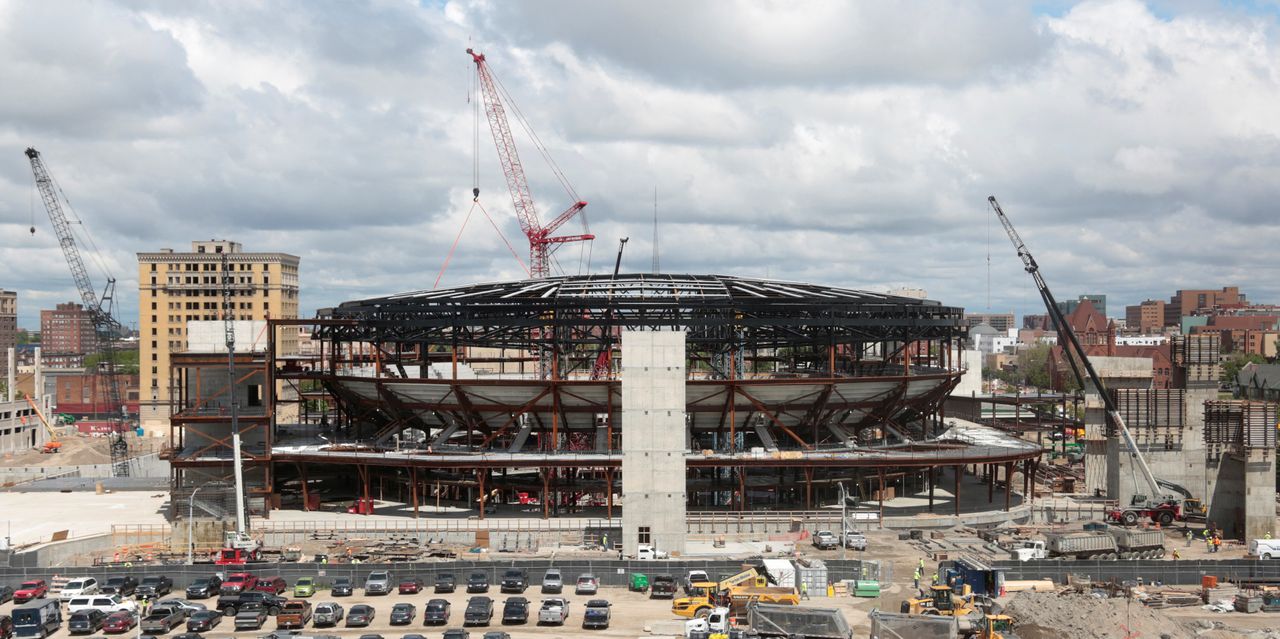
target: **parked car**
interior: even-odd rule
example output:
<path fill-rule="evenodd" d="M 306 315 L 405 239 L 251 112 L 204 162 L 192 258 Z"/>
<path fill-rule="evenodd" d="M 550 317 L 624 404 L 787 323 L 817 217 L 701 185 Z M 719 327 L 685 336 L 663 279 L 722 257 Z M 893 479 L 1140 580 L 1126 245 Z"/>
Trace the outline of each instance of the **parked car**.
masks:
<path fill-rule="evenodd" d="M 15 590 L 12 586 L 4 585 L 0 585 L 0 603 L 3 603 L 7 601 L 13 601 Z"/>
<path fill-rule="evenodd" d="M 454 574 L 450 573 L 441 573 L 436 576 L 434 583 L 434 592 L 438 594 L 445 593 L 453 593 L 456 589 L 456 578 Z"/>
<path fill-rule="evenodd" d="M 844 535 L 843 544 L 845 548 L 863 551 L 867 549 L 868 542 L 866 537 L 861 531 L 846 531 Z"/>
<path fill-rule="evenodd" d="M 469 639 L 469 632 L 462 629 L 451 629 L 445 631 L 441 639 Z"/>
<path fill-rule="evenodd" d="M 501 631 L 491 631 L 483 634 L 481 639 L 511 639 L 511 634 Z"/>
<path fill-rule="evenodd" d="M 398 588 L 399 594 L 416 594 L 421 592 L 424 587 L 424 582 L 420 577 L 414 576 L 403 578 L 399 581 Z"/>
<path fill-rule="evenodd" d="M 401 639 L 428 639 L 424 635 L 415 633 L 406 634 L 402 635 Z"/>
<path fill-rule="evenodd" d="M 650 599 L 662 598 L 674 599 L 677 591 L 677 586 L 675 578 L 671 575 L 660 574 L 653 577 L 650 587 Z"/>
<path fill-rule="evenodd" d="M 224 616 L 218 611 L 205 610 L 192 613 L 187 622 L 186 627 L 189 632 L 198 632 L 209 631 L 219 626 Z"/>
<path fill-rule="evenodd" d="M 364 591 L 365 595 L 384 595 L 389 593 L 393 583 L 390 571 L 374 571 L 369 574 L 365 582 Z"/>
<path fill-rule="evenodd" d="M 449 601 L 437 598 L 429 600 L 424 608 L 423 619 L 424 625 L 435 624 L 447 624 L 451 614 L 451 605 Z"/>
<path fill-rule="evenodd" d="M 597 594 L 599 585 L 598 580 L 594 575 L 589 574 L 585 574 L 578 577 L 575 588 L 575 594 L 584 595 L 592 595 Z"/>
<path fill-rule="evenodd" d="M 44 579 L 24 581 L 15 592 L 13 598 L 14 604 L 21 604 L 36 599 L 48 597 L 48 586 Z"/>
<path fill-rule="evenodd" d="M 545 594 L 558 594 L 562 592 L 563 586 L 563 580 L 562 575 L 559 569 L 552 568 L 547 570 L 542 578 L 541 592 Z"/>
<path fill-rule="evenodd" d="M 830 531 L 822 530 L 814 533 L 812 540 L 812 545 L 819 549 L 825 550 L 837 548 L 839 544 L 839 540 L 835 534 Z"/>
<path fill-rule="evenodd" d="M 322 627 L 335 626 L 344 619 L 345 610 L 340 604 L 333 602 L 324 602 L 315 606 L 313 613 L 313 627 Z"/>
<path fill-rule="evenodd" d="M 351 609 L 346 618 L 346 627 L 368 627 L 374 620 L 376 611 L 372 606 L 364 605 L 354 605 Z"/>
<path fill-rule="evenodd" d="M 467 593 L 486 593 L 489 589 L 489 583 L 487 574 L 480 572 L 473 572 L 468 576 L 466 590 Z"/>
<path fill-rule="evenodd" d="M 335 579 L 329 593 L 333 596 L 351 596 L 353 593 L 353 585 L 351 579 L 344 577 L 339 577 Z"/>
<path fill-rule="evenodd" d="M 585 629 L 608 629 L 611 619 L 611 604 L 607 600 L 599 599 L 592 599 L 587 602 L 585 606 L 582 627 Z"/>
<path fill-rule="evenodd" d="M 521 569 L 508 569 L 502 576 L 500 584 L 500 591 L 504 593 L 523 593 L 527 587 L 527 572 Z"/>
<path fill-rule="evenodd" d="M 106 619 L 103 626 L 103 633 L 114 634 L 127 633 L 134 629 L 138 623 L 138 617 L 134 612 L 121 610 L 117 612 L 111 613 Z"/>
<path fill-rule="evenodd" d="M 286 580 L 278 576 L 260 577 L 254 587 L 254 590 L 279 595 L 288 590 L 288 586 Z"/>
<path fill-rule="evenodd" d="M 568 600 L 559 597 L 543 599 L 538 616 L 538 624 L 559 625 L 563 625 L 569 616 L 569 604 Z"/>
<path fill-rule="evenodd" d="M 464 625 L 490 625 L 493 615 L 493 600 L 488 597 L 471 597 L 468 601 L 467 606 L 464 612 Z"/>
<path fill-rule="evenodd" d="M 708 573 L 702 570 L 692 570 L 687 573 L 683 587 L 684 591 L 687 596 L 692 596 L 695 584 L 704 583 L 713 583 Z"/>
<path fill-rule="evenodd" d="M 18 636 L 25 638 L 43 638 L 55 632 L 61 627 L 63 618 L 60 603 L 54 599 L 47 599 L 43 601 L 29 603 L 12 609 L 11 614 L 13 627 Z"/>
<path fill-rule="evenodd" d="M 153 605 L 156 607 L 171 607 L 176 606 L 181 608 L 189 615 L 193 614 L 200 611 L 207 610 L 207 606 L 199 603 L 176 597 L 169 597 L 158 601 Z"/>
<path fill-rule="evenodd" d="M 187 618 L 186 612 L 182 609 L 177 607 L 158 607 L 152 609 L 148 615 L 140 622 L 142 632 L 152 634 L 166 634 L 174 628 L 183 624 Z"/>
<path fill-rule="evenodd" d="M 96 631 L 101 630 L 107 617 L 106 613 L 96 609 L 86 609 L 71 614 L 68 623 L 68 631 L 72 634 L 91 634 Z"/>
<path fill-rule="evenodd" d="M 315 595 L 315 580 L 311 577 L 300 577 L 295 583 L 293 589 L 293 596 L 296 598 L 303 598 Z"/>
<path fill-rule="evenodd" d="M 416 607 L 413 603 L 402 602 L 394 605 L 393 606 L 389 616 L 389 623 L 392 625 L 404 625 L 411 624 L 416 617 Z"/>
<path fill-rule="evenodd" d="M 235 615 L 234 620 L 234 628 L 236 631 L 245 630 L 260 630 L 266 622 L 269 617 L 266 610 L 260 606 L 249 609 L 242 610 Z"/>
<path fill-rule="evenodd" d="M 221 593 L 222 579 L 216 575 L 198 578 L 187 587 L 185 591 L 186 597 L 190 599 L 203 599 L 215 596 Z"/>
<path fill-rule="evenodd" d="M 102 586 L 100 591 L 104 594 L 118 594 L 123 597 L 134 595 L 138 585 L 137 581 L 133 576 L 116 576 L 109 578 Z"/>
<path fill-rule="evenodd" d="M 136 592 L 137 596 L 142 599 L 153 599 L 170 593 L 172 589 L 172 581 L 169 577 L 160 575 L 146 576 L 137 587 Z"/>
<path fill-rule="evenodd" d="M 99 591 L 99 585 L 97 579 L 90 577 L 82 577 L 69 580 L 59 594 L 59 599 L 63 601 L 68 601 L 74 598 L 89 595 L 97 594 Z"/>
<path fill-rule="evenodd" d="M 68 601 L 67 613 L 74 613 L 89 609 L 97 609 L 108 615 L 121 610 L 136 612 L 139 604 L 131 600 L 127 600 L 116 594 L 108 595 L 99 594 L 86 597 L 79 597 Z"/>
<path fill-rule="evenodd" d="M 220 594 L 235 594 L 247 591 L 253 590 L 256 584 L 257 578 L 252 573 L 244 572 L 230 574 L 220 587 Z"/>
<path fill-rule="evenodd" d="M 502 616 L 502 624 L 522 624 L 527 623 L 529 614 L 529 601 L 524 597 L 510 597 L 504 601 Z"/>

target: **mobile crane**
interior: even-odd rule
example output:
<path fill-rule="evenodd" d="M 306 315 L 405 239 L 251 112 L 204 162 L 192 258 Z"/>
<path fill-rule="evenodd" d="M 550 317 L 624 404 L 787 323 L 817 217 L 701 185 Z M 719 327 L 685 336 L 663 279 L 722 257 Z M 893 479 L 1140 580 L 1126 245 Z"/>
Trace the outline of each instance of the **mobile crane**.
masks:
<path fill-rule="evenodd" d="M 1005 214 L 994 196 L 989 196 L 988 201 L 1013 244 L 1027 272 L 1031 275 L 1049 315 L 1059 332 L 1066 340 L 1061 340 L 1073 373 L 1083 389 L 1086 385 L 1080 369 L 1081 364 L 1103 401 L 1106 413 L 1116 426 L 1149 491 L 1149 495 L 1134 495 L 1130 505 L 1119 511 L 1118 518 L 1125 523 L 1135 523 L 1140 517 L 1149 517 L 1166 524 L 1177 518 L 1186 518 L 1204 511 L 1203 503 L 1197 499 L 1185 488 L 1175 483 L 1155 477 L 1135 441 L 1116 405 L 1084 350 L 1077 336 L 1056 302 L 1040 271 L 1039 266 Z"/>
<path fill-rule="evenodd" d="M 94 326 L 98 351 L 103 355 L 97 369 L 107 389 L 108 409 L 107 418 L 112 436 L 109 448 L 114 477 L 125 477 L 129 475 L 128 446 L 123 434 L 125 428 L 119 376 L 120 372 L 115 343 L 122 325 L 113 317 L 115 278 L 108 276 L 102 295 L 98 295 L 90 280 L 88 272 L 71 230 L 71 225 L 62 208 L 60 193 L 39 152 L 33 148 L 27 148 L 25 153 L 29 160 L 36 183 L 85 308 Z"/>

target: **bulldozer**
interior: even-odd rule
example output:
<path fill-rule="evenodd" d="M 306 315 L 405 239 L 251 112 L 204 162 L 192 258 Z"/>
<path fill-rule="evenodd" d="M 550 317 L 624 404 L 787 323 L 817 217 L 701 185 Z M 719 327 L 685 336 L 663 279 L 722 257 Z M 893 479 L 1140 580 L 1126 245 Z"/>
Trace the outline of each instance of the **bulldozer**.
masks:
<path fill-rule="evenodd" d="M 981 611 L 975 604 L 972 596 L 956 596 L 950 585 L 933 585 L 930 589 L 929 596 L 924 598 L 913 598 L 903 602 L 900 611 L 905 614 L 922 615 L 967 616 Z"/>
<path fill-rule="evenodd" d="M 973 635 L 974 639 L 1004 639 L 1007 637 L 1013 637 L 1014 623 L 1012 618 L 1008 615 L 999 614 L 1001 615 L 984 615 L 977 623 L 977 633 Z"/>

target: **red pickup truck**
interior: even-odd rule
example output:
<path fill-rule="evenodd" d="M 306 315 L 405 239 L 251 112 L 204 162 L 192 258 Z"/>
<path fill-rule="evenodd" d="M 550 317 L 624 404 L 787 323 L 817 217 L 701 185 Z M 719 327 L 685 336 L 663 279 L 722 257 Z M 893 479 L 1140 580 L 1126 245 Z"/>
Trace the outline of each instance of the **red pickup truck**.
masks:
<path fill-rule="evenodd" d="M 221 594 L 233 594 L 251 591 L 255 589 L 258 579 L 251 573 L 233 573 L 222 583 L 221 590 Z"/>
<path fill-rule="evenodd" d="M 31 580 L 22 583 L 19 588 L 14 594 L 13 599 L 15 603 L 25 603 L 34 599 L 45 598 L 48 594 L 48 587 L 45 580 Z"/>

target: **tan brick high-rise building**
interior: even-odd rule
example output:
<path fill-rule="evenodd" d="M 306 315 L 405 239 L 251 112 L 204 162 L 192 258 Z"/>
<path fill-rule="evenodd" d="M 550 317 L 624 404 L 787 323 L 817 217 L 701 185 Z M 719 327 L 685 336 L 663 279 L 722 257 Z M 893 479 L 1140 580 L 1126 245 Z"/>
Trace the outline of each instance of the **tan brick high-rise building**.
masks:
<path fill-rule="evenodd" d="M 4 376 L 8 366 L 8 350 L 16 346 L 17 336 L 17 292 L 0 289 L 0 379 Z"/>
<path fill-rule="evenodd" d="M 186 351 L 187 322 L 195 320 L 223 320 L 221 253 L 227 254 L 233 280 L 233 303 L 237 320 L 294 319 L 298 317 L 299 257 L 284 253 L 247 253 L 239 243 L 224 240 L 192 241 L 192 252 L 182 253 L 167 249 L 152 253 L 138 253 L 139 270 L 140 422 L 150 432 L 169 432 L 170 353 Z M 279 336 L 276 343 L 281 354 L 293 354 L 297 348 L 296 333 Z"/>
<path fill-rule="evenodd" d="M 1146 300 L 1137 305 L 1126 306 L 1126 322 L 1127 328 L 1143 334 L 1151 334 L 1160 331 L 1165 325 L 1165 302 L 1158 300 Z"/>

